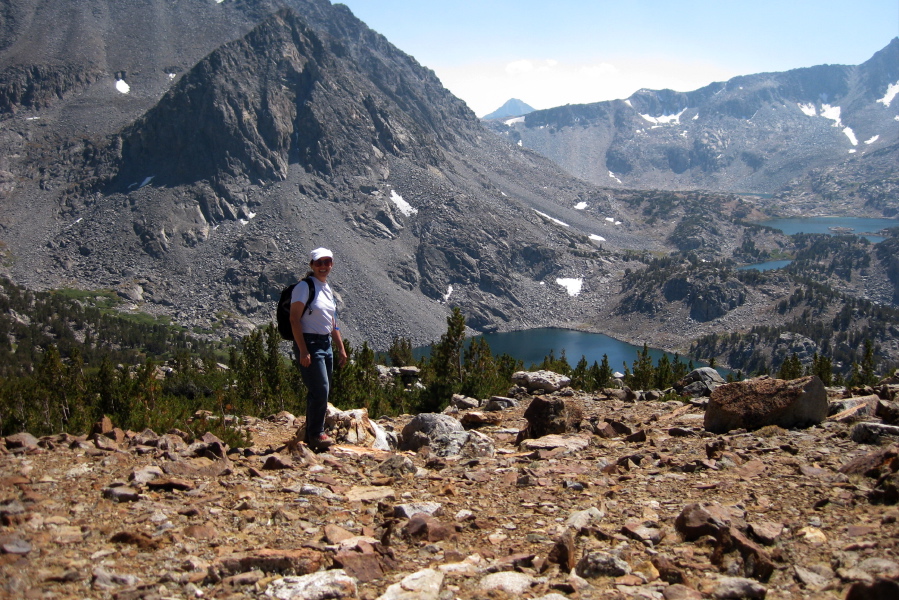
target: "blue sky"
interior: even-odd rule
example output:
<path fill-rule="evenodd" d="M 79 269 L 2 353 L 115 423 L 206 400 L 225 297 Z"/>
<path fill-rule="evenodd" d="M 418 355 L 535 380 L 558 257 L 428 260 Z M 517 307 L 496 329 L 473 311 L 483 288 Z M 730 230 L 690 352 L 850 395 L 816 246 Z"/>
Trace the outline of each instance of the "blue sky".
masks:
<path fill-rule="evenodd" d="M 515 0 L 343 0 L 355 15 L 398 47 L 435 72 L 446 88 L 465 101 L 479 117 L 492 111 L 514 96 L 538 109 L 627 97 L 640 88 L 691 90 L 736 76 L 826 64 L 861 64 L 899 35 L 899 0 L 680 0 Z"/>

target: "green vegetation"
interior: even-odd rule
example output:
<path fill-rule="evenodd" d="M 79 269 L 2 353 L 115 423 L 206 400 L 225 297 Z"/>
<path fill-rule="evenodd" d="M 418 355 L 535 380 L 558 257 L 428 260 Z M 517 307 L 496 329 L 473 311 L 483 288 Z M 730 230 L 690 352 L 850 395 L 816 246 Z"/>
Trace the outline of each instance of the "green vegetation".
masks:
<path fill-rule="evenodd" d="M 250 333 L 237 344 L 206 342 L 160 320 L 118 312 L 119 299 L 111 292 L 65 291 L 41 293 L 26 291 L 6 280 L 0 280 L 0 436 L 26 430 L 36 435 L 66 432 L 83 435 L 105 414 L 121 429 L 166 431 L 174 427 L 199 434 L 210 430 L 235 447 L 247 443 L 234 415 L 264 417 L 284 410 L 304 415 L 306 389 L 273 324 Z M 479 339 L 464 347 L 465 320 L 457 307 L 447 319 L 447 332 L 432 348 L 431 357 L 414 363 L 410 340 L 396 338 L 388 354 L 394 366 L 419 366 L 420 385 L 406 385 L 400 380 L 382 383 L 373 352 L 365 342 L 358 348 L 346 341 L 349 363 L 335 372 L 335 385 L 330 402 L 342 409 L 365 407 L 373 416 L 444 409 L 455 392 L 483 398 L 508 392 L 512 374 L 523 365 L 507 356 L 494 357 L 486 341 Z"/>

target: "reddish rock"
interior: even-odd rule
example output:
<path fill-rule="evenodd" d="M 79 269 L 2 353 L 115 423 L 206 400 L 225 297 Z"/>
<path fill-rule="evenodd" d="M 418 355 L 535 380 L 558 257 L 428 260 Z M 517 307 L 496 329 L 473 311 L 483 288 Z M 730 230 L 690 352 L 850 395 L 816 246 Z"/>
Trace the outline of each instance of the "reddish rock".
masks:
<path fill-rule="evenodd" d="M 374 553 L 366 553 L 354 551 L 343 551 L 337 553 L 334 557 L 334 561 L 335 565 L 343 569 L 349 576 L 354 577 L 360 582 L 365 583 L 383 577 L 385 573 L 384 568 L 378 555 Z"/>
<path fill-rule="evenodd" d="M 354 534 L 339 526 L 333 524 L 329 524 L 324 527 L 324 532 L 325 540 L 330 544 L 338 544 L 347 539 L 354 537 Z"/>
<path fill-rule="evenodd" d="M 659 554 L 652 557 L 651 562 L 658 572 L 661 580 L 673 585 L 686 583 L 687 579 L 683 571 L 669 557 Z"/>
<path fill-rule="evenodd" d="M 684 508 L 675 520 L 675 529 L 684 536 L 686 540 L 691 541 L 706 535 L 717 537 L 728 527 L 729 515 L 723 507 L 712 505 L 705 507 L 699 504 L 690 504 Z"/>
<path fill-rule="evenodd" d="M 318 571 L 325 563 L 324 555 L 320 552 L 307 548 L 302 548 L 293 550 L 275 549 L 261 549 L 252 553 L 236 554 L 221 558 L 218 562 L 218 566 L 223 573 L 239 573 L 252 570 L 259 570 L 266 573 L 290 573 L 298 575 L 304 575 Z"/>
<path fill-rule="evenodd" d="M 894 600 L 899 597 L 899 582 L 887 579 L 879 579 L 873 582 L 855 582 L 849 587 L 844 600 Z"/>
<path fill-rule="evenodd" d="M 39 440 L 31 434 L 26 432 L 16 433 L 5 438 L 7 448 L 12 449 L 22 448 L 29 449 L 38 448 Z"/>
<path fill-rule="evenodd" d="M 763 544 L 768 545 L 773 545 L 782 534 L 784 524 L 766 521 L 760 522 L 749 524 L 749 532 L 753 537 Z"/>
<path fill-rule="evenodd" d="M 820 423 L 827 417 L 828 407 L 827 393 L 821 381 L 816 375 L 789 381 L 765 378 L 731 383 L 719 386 L 712 393 L 705 413 L 704 424 L 706 430 L 716 433 L 724 433 L 736 429 L 754 430 L 770 425 L 775 425 L 785 428 L 806 427 Z"/>
<path fill-rule="evenodd" d="M 454 529 L 442 523 L 437 519 L 429 515 L 422 513 L 417 513 L 411 517 L 403 528 L 404 536 L 413 539 L 425 539 L 429 542 L 436 542 L 448 539 L 455 533 Z"/>
<path fill-rule="evenodd" d="M 91 431 L 91 435 L 104 435 L 113 431 L 114 426 L 110 418 L 104 415 L 99 421 L 95 422 L 93 426 Z"/>
<path fill-rule="evenodd" d="M 576 566 L 576 546 L 572 530 L 568 530 L 557 539 L 553 548 L 548 555 L 548 561 L 559 565 L 560 569 L 564 572 L 569 572 Z"/>
<path fill-rule="evenodd" d="M 721 564 L 725 554 L 735 551 L 739 553 L 743 560 L 745 575 L 761 581 L 767 581 L 775 569 L 772 559 L 760 546 L 750 540 L 734 526 L 720 532 L 718 538 L 718 543 L 711 559 L 714 564 Z"/>
<path fill-rule="evenodd" d="M 885 448 L 881 448 L 858 457 L 848 462 L 839 469 L 840 473 L 848 475 L 863 475 L 869 477 L 876 478 L 880 476 L 882 472 L 899 470 L 895 467 L 899 462 L 899 445 L 895 444 Z"/>
<path fill-rule="evenodd" d="M 150 550 L 154 550 L 159 546 L 159 542 L 142 532 L 123 531 L 115 534 L 110 539 L 111 542 L 116 543 L 134 545 L 141 549 Z"/>
<path fill-rule="evenodd" d="M 184 528 L 184 535 L 193 539 L 208 540 L 214 539 L 218 537 L 218 533 L 215 527 L 211 525 L 191 525 Z"/>
<path fill-rule="evenodd" d="M 290 457 L 285 457 L 278 454 L 273 454 L 268 457 L 262 467 L 263 470 L 277 470 L 292 469 L 294 468 L 294 464 Z"/>

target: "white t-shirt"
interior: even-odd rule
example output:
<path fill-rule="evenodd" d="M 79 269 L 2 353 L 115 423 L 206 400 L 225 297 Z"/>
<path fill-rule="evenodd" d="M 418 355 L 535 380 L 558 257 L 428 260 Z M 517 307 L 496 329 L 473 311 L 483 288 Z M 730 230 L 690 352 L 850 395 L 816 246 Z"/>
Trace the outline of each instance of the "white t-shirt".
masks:
<path fill-rule="evenodd" d="M 293 289 L 291 303 L 302 302 L 305 307 L 301 321 L 303 332 L 324 335 L 330 335 L 337 325 L 336 318 L 336 303 L 331 288 L 327 283 L 323 283 L 314 277 L 309 276 L 315 287 L 315 295 L 311 307 L 305 305 L 309 296 L 309 286 L 303 281 L 298 282 Z M 311 315 L 308 308 L 312 309 Z"/>

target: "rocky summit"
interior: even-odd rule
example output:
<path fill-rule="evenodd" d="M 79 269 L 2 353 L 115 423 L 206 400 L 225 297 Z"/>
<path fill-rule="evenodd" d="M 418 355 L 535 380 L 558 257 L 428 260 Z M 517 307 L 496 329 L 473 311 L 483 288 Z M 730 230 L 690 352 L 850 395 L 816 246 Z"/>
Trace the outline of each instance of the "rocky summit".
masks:
<path fill-rule="evenodd" d="M 328 430 L 339 442 L 323 454 L 313 454 L 300 442 L 303 423 L 287 412 L 265 419 L 231 418 L 252 437 L 252 446 L 233 449 L 212 434 L 118 430 L 108 420 L 99 422 L 90 436 L 9 436 L 0 443 L 0 592 L 11 598 L 273 598 L 390 599 L 571 598 L 719 599 L 742 598 L 888 599 L 899 592 L 899 499 L 896 383 L 855 391 L 770 379 L 712 385 L 711 397 L 666 401 L 657 393 L 614 388 L 592 396 L 571 389 L 560 375 L 521 372 L 508 398 L 476 399 L 458 396 L 444 413 L 371 420 L 364 410 L 328 410 Z M 704 425 L 706 407 L 740 396 L 753 407 L 753 415 L 711 434 Z M 792 430 L 768 423 L 783 417 L 784 404 L 771 389 L 783 390 L 797 403 L 828 408 Z M 191 431 L 201 432 L 208 414 L 197 414 Z"/>

